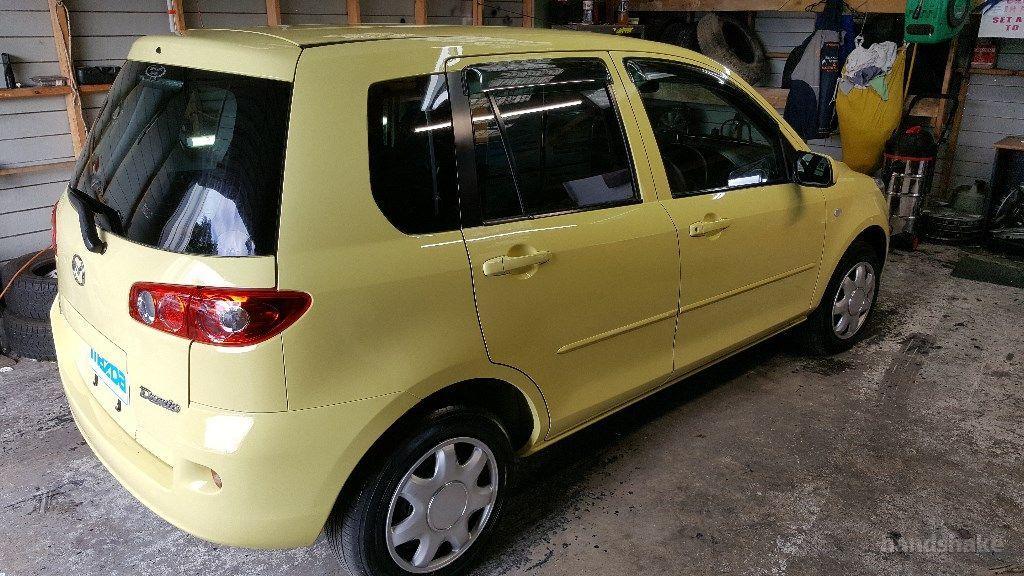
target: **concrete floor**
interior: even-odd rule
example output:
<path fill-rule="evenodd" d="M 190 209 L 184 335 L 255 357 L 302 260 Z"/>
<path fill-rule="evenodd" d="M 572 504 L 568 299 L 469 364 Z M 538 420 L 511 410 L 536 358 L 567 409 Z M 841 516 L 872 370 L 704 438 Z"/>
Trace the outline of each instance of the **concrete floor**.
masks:
<path fill-rule="evenodd" d="M 951 574 L 1024 574 L 1024 343 L 1024 291 L 952 278 L 948 271 L 961 253 L 951 248 L 925 247 L 920 253 L 894 253 L 883 281 L 880 307 L 869 337 L 851 352 L 825 360 L 806 357 L 783 335 L 631 408 L 526 461 L 504 523 L 478 574 L 597 575 L 684 574 Z M 314 575 L 341 574 L 322 539 L 311 549 L 265 552 L 216 547 L 175 530 L 135 501 L 97 462 L 74 427 L 52 364 L 22 361 L 0 375 L 0 575 L 21 576 L 40 574 L 257 574 Z"/>

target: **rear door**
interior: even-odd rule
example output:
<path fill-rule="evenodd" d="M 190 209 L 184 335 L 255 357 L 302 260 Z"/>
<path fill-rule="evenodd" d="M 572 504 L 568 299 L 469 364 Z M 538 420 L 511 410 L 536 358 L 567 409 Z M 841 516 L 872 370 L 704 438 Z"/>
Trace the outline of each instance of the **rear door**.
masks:
<path fill-rule="evenodd" d="M 139 282 L 220 287 L 273 288 L 276 277 L 275 255 L 287 119 L 291 90 L 290 83 L 166 65 L 127 62 L 109 96 L 71 186 L 90 198 L 104 202 L 117 213 L 114 224 L 100 218 L 99 246 L 88 246 L 80 211 L 64 197 L 57 214 L 60 309 L 78 336 L 76 366 L 99 403 L 116 422 L 158 456 L 165 455 L 174 405 L 184 409 L 191 401 L 220 406 L 244 387 L 245 370 L 233 371 L 232 366 L 265 365 L 260 359 L 272 358 L 281 372 L 279 338 L 245 349 L 224 350 L 160 332 L 129 317 L 131 285 Z M 255 402 L 255 409 L 284 409 L 283 375 L 279 387 Z M 220 387 L 192 387 L 215 378 Z M 171 304 L 158 300 L 156 308 Z"/>
<path fill-rule="evenodd" d="M 571 53 L 459 59 L 450 65 L 449 85 L 463 87 L 453 91 L 465 238 L 486 349 L 492 362 L 515 367 L 534 379 L 543 392 L 551 415 L 551 435 L 557 435 L 663 382 L 672 369 L 672 340 L 677 309 L 678 271 L 675 228 L 654 195 L 645 158 L 634 159 L 629 147 L 639 141 L 631 116 L 624 123 L 618 105 L 624 96 L 620 85 L 612 79 L 607 55 Z"/>
<path fill-rule="evenodd" d="M 682 374 L 805 316 L 818 273 L 824 237 L 825 207 L 823 190 L 802 187 L 792 181 L 789 168 L 792 147 L 780 130 L 778 117 L 765 109 L 734 80 L 727 69 L 716 70 L 694 63 L 660 56 L 620 54 L 618 59 L 630 81 L 627 90 L 649 149 L 659 190 L 671 191 L 663 203 L 679 229 L 681 270 L 679 331 L 676 340 L 676 371 Z"/>

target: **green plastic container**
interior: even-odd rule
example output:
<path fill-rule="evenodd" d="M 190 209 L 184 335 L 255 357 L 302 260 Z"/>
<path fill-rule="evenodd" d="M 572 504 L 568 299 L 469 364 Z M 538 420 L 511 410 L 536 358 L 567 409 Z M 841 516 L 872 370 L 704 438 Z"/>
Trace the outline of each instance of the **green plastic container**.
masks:
<path fill-rule="evenodd" d="M 905 15 L 905 37 L 906 42 L 925 43 L 939 43 L 955 37 L 962 29 L 968 18 L 971 7 L 971 0 L 907 0 Z"/>

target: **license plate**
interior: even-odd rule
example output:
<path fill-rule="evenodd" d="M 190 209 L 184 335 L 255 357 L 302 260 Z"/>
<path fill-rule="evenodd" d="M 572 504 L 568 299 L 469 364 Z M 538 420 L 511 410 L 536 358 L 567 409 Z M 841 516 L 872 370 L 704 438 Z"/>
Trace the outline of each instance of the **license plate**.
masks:
<path fill-rule="evenodd" d="M 130 404 L 129 387 L 126 374 L 123 370 L 110 361 L 105 358 L 94 349 L 90 349 L 89 356 L 89 365 L 93 372 L 97 377 L 99 381 L 103 382 L 123 403 Z"/>

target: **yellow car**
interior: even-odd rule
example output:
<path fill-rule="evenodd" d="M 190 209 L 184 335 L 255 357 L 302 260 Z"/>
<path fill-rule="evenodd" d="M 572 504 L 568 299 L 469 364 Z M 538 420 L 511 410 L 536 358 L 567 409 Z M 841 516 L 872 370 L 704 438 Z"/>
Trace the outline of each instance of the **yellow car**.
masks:
<path fill-rule="evenodd" d="M 289 27 L 189 32 L 185 37 L 146 37 L 135 42 L 54 214 L 60 293 L 51 312 L 60 372 L 77 426 L 102 463 L 143 504 L 185 531 L 227 545 L 278 549 L 312 544 L 322 530 L 354 574 L 453 574 L 466 570 L 499 520 L 516 456 L 528 455 L 718 360 L 802 322 L 814 346 L 830 352 L 853 345 L 870 317 L 887 248 L 886 202 L 871 179 L 809 149 L 762 97 L 728 69 L 693 52 L 642 40 L 547 30 L 412 26 L 340 28 Z"/>

